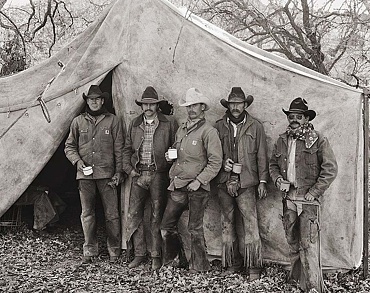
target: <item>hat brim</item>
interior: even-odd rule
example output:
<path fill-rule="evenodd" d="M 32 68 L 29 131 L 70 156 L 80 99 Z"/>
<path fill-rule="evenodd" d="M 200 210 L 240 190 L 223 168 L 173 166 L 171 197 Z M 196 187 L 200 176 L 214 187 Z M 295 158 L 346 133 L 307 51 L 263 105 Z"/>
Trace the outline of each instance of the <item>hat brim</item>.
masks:
<path fill-rule="evenodd" d="M 145 103 L 148 104 L 153 104 L 161 102 L 159 101 L 164 101 L 166 100 L 150 99 L 147 99 L 143 100 L 135 100 L 135 103 L 140 106 Z"/>
<path fill-rule="evenodd" d="M 210 107 L 208 103 L 208 101 L 202 100 L 201 99 L 198 101 L 184 102 L 184 101 L 180 99 L 179 104 L 179 106 L 184 107 L 196 104 L 201 104 L 201 103 L 205 105 L 206 107 L 204 111 L 206 111 L 210 109 Z"/>
<path fill-rule="evenodd" d="M 105 99 L 109 98 L 109 94 L 108 92 L 104 92 L 100 95 L 97 94 L 87 95 L 84 93 L 82 95 L 84 100 L 86 101 L 88 97 L 89 98 L 96 98 L 101 97 Z"/>
<path fill-rule="evenodd" d="M 313 120 L 316 116 L 316 112 L 313 110 L 300 110 L 298 109 L 289 111 L 282 109 L 282 110 L 286 115 L 287 116 L 291 113 L 298 114 L 302 114 L 309 117 L 309 121 Z"/>
<path fill-rule="evenodd" d="M 251 95 L 248 95 L 245 100 L 240 99 L 240 101 L 235 100 L 230 102 L 225 99 L 221 99 L 220 102 L 223 107 L 228 108 L 229 103 L 236 103 L 243 102 L 247 103 L 247 107 L 248 107 L 253 103 L 254 99 L 255 98 Z"/>

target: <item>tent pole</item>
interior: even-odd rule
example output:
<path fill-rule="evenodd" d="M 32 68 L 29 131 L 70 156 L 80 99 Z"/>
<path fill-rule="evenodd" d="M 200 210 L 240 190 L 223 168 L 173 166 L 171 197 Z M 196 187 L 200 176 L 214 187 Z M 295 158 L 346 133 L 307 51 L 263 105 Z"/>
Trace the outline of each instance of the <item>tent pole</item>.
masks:
<path fill-rule="evenodd" d="M 364 203 L 363 232 L 363 276 L 365 280 L 368 275 L 368 260 L 369 254 L 368 250 L 369 230 L 368 215 L 369 217 L 368 201 L 369 197 L 368 193 L 369 189 L 368 183 L 369 175 L 369 165 L 368 167 L 369 159 L 369 106 L 370 88 L 364 88 L 363 95 L 362 93 L 363 99 L 363 113 L 364 145 L 364 198 Z"/>

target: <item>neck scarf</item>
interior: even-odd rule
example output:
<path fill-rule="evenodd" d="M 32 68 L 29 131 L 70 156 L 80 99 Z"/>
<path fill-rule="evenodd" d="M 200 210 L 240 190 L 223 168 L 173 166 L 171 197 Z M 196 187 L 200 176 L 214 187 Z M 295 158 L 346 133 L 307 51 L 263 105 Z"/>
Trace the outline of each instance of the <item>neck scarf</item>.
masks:
<path fill-rule="evenodd" d="M 231 114 L 230 110 L 227 110 L 226 113 L 227 116 L 230 120 L 231 121 L 236 124 L 238 124 L 243 121 L 247 113 L 245 112 L 247 111 L 243 111 L 238 118 L 236 118 Z"/>
<path fill-rule="evenodd" d="M 105 113 L 108 112 L 104 106 L 103 106 L 97 111 L 92 111 L 87 105 L 86 108 L 86 112 L 92 116 L 95 117 Z"/>
<path fill-rule="evenodd" d="M 299 127 L 294 129 L 289 126 L 287 127 L 286 134 L 294 139 L 302 140 L 305 141 L 305 144 L 307 148 L 309 148 L 315 143 L 318 138 L 318 136 L 314 129 L 313 125 L 310 123 L 304 123 L 304 124 L 299 126 Z"/>

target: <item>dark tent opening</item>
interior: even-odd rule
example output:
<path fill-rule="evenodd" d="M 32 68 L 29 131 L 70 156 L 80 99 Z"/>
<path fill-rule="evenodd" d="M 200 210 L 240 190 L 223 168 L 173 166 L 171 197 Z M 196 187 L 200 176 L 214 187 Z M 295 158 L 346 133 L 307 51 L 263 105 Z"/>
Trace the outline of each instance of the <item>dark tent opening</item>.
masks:
<path fill-rule="evenodd" d="M 35 227 L 34 224 L 37 216 L 36 205 L 43 201 L 40 196 L 51 198 L 51 203 L 57 213 L 57 217 L 40 230 L 57 225 L 67 227 L 76 225 L 80 225 L 81 205 L 78 190 L 78 184 L 76 179 L 76 167 L 71 164 L 66 157 L 64 151 L 65 142 L 68 136 L 68 132 L 48 162 L 36 177 L 30 186 L 15 204 L 0 219 L 0 226 L 11 226 L 19 225 L 18 221 L 26 223 L 29 228 Z M 108 112 L 115 113 L 111 96 L 112 92 L 112 71 L 110 71 L 99 86 L 103 92 L 109 92 L 110 98 L 104 102 Z M 96 205 L 98 219 L 104 219 L 98 215 L 103 215 L 103 211 L 100 199 L 98 199 Z M 39 212 L 44 213 L 50 203 L 47 204 L 41 203 L 42 207 Z M 61 205 L 63 208 L 55 208 L 55 205 Z M 18 216 L 20 215 L 20 219 L 12 219 Z M 15 208 L 20 212 L 14 213 Z M 44 190 L 48 190 L 45 196 Z M 18 222 L 13 225 L 14 220 Z M 53 198 L 57 196 L 57 201 Z M 80 110 L 83 112 L 84 108 Z"/>

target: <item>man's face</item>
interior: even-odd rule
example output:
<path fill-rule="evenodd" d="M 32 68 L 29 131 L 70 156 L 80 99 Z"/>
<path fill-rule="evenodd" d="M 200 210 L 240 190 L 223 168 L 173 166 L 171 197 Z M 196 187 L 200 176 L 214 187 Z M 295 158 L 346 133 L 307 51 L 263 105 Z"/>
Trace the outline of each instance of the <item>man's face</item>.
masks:
<path fill-rule="evenodd" d="M 150 119 L 154 118 L 157 112 L 158 106 L 158 104 L 156 103 L 143 103 L 141 106 L 143 112 L 145 117 L 148 119 Z"/>
<path fill-rule="evenodd" d="M 309 117 L 302 114 L 300 114 L 290 113 L 287 117 L 290 127 L 294 129 L 299 127 L 305 123 L 306 123 L 309 121 Z"/>
<path fill-rule="evenodd" d="M 100 97 L 95 97 L 97 98 L 87 98 L 86 102 L 90 109 L 95 112 L 101 109 L 104 103 L 104 98 Z"/>
<path fill-rule="evenodd" d="M 205 105 L 201 103 L 197 103 L 192 105 L 186 106 L 186 111 L 187 109 L 189 119 L 192 120 L 200 118 L 203 113 L 205 109 Z"/>
<path fill-rule="evenodd" d="M 245 103 L 243 102 L 230 102 L 232 103 L 228 103 L 228 108 L 230 112 L 233 117 L 238 118 L 245 109 Z"/>

